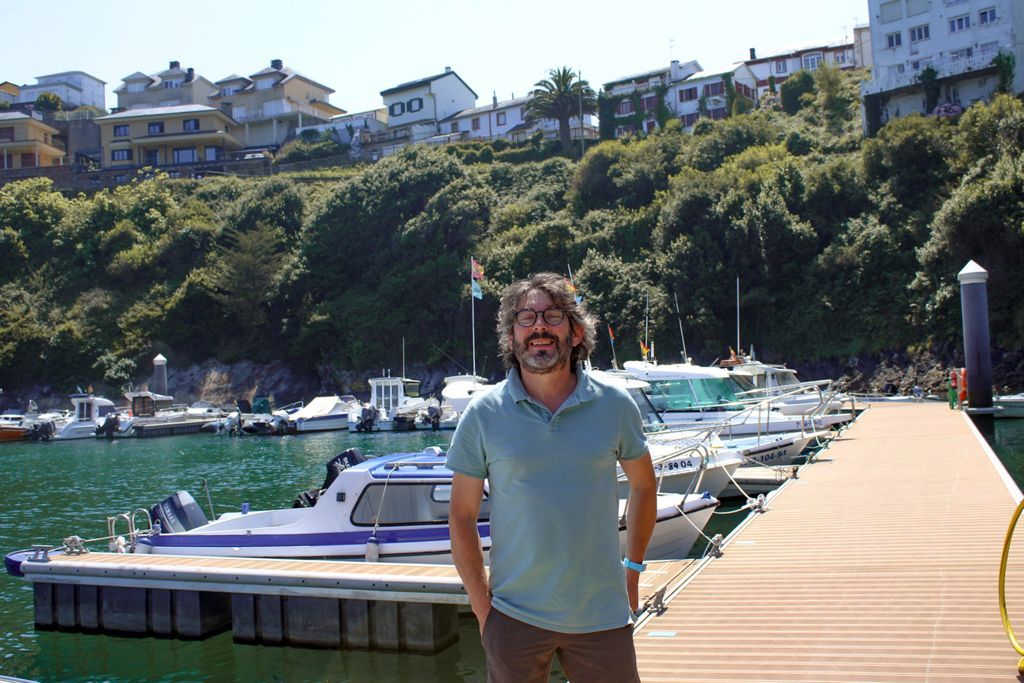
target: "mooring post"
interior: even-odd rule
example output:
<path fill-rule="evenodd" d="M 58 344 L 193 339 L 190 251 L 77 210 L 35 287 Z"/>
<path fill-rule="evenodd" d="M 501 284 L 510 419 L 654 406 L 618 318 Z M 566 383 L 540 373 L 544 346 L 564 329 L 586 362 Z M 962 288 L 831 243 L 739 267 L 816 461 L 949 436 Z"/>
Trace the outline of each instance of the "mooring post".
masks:
<path fill-rule="evenodd" d="M 958 274 L 961 290 L 962 316 L 965 364 L 967 371 L 967 394 L 968 412 L 978 414 L 991 414 L 993 409 L 992 396 L 992 375 L 987 294 L 987 271 L 971 259 Z"/>

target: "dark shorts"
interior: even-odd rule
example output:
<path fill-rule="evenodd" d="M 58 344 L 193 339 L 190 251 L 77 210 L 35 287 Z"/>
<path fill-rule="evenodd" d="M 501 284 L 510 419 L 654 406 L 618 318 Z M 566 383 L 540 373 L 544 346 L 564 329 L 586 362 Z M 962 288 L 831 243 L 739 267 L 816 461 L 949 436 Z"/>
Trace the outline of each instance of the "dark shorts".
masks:
<path fill-rule="evenodd" d="M 512 618 L 492 608 L 488 615 L 482 637 L 486 657 L 489 683 L 539 683 L 548 681 L 553 656 L 557 653 L 566 677 L 573 683 L 594 683 L 598 682 L 639 683 L 631 625 L 615 629 L 589 633 L 558 633 L 533 626 Z"/>

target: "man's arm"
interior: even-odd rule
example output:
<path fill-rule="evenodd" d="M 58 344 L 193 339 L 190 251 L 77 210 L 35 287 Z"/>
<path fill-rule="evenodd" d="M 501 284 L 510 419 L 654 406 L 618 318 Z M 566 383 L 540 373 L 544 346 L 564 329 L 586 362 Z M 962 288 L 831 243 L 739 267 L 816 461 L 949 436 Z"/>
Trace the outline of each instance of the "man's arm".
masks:
<path fill-rule="evenodd" d="M 453 561 L 469 596 L 472 609 L 478 620 L 481 634 L 491 607 L 491 598 L 477 523 L 484 490 L 484 480 L 457 473 L 454 473 L 449 509 L 449 526 Z"/>
<path fill-rule="evenodd" d="M 630 460 L 621 460 L 620 464 L 628 480 L 630 490 L 626 523 L 627 532 L 626 557 L 634 562 L 642 563 L 656 522 L 657 512 L 657 483 L 650 455 L 648 452 L 642 457 Z M 630 609 L 635 612 L 639 605 L 639 573 L 631 569 L 626 569 L 626 578 Z"/>

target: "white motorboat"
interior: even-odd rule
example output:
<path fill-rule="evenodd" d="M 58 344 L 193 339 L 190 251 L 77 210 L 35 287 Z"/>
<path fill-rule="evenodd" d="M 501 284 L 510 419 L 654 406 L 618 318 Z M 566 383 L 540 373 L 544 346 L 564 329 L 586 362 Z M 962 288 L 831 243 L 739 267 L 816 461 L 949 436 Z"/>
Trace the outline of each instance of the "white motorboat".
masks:
<path fill-rule="evenodd" d="M 720 426 L 722 438 L 782 432 L 805 431 L 817 431 L 848 422 L 854 416 L 850 413 L 828 413 L 814 412 L 796 415 L 786 415 L 772 405 L 775 399 L 767 399 L 751 405 L 745 404 L 740 396 L 746 390 L 725 370 L 688 364 L 659 364 L 640 361 L 627 361 L 624 365 L 625 372 L 650 384 L 649 394 L 652 404 L 669 426 Z"/>
<path fill-rule="evenodd" d="M 442 390 L 443 403 L 448 403 L 456 414 L 461 414 L 474 396 L 485 393 L 493 389 L 495 385 L 489 383 L 486 378 L 473 375 L 452 375 L 444 378 L 444 386 Z"/>
<path fill-rule="evenodd" d="M 117 415 L 117 409 L 111 400 L 88 393 L 78 393 L 69 395 L 73 410 L 66 420 L 55 423 L 55 430 L 52 438 L 56 440 L 67 440 L 93 438 L 97 435 L 99 428 L 107 421 L 108 417 Z"/>
<path fill-rule="evenodd" d="M 367 460 L 354 448 L 330 460 L 324 486 L 300 494 L 295 507 L 262 511 L 227 513 L 210 522 L 190 494 L 181 490 L 153 507 L 150 516 L 156 530 L 135 530 L 125 542 L 125 550 L 141 553 L 201 556 L 300 558 L 441 563 L 452 562 L 447 520 L 453 473 L 445 467 L 445 453 L 433 446 L 420 453 L 400 453 Z M 646 558 L 685 557 L 719 503 L 712 495 L 658 495 L 658 516 Z M 490 549 L 489 502 L 485 496 L 481 509 L 479 525 L 485 553 Z M 625 551 L 625 500 L 620 501 L 620 553 Z"/>
<path fill-rule="evenodd" d="M 999 395 L 993 397 L 993 405 L 1002 408 L 995 413 L 995 417 L 1002 418 L 1024 418 L 1024 393 Z"/>
<path fill-rule="evenodd" d="M 438 404 L 435 400 L 420 398 L 420 381 L 402 377 L 381 376 L 367 380 L 371 388 L 370 400 L 350 412 L 348 418 L 348 429 L 353 432 L 408 431 L 416 429 L 416 416 L 419 411 Z"/>
<path fill-rule="evenodd" d="M 294 412 L 288 415 L 289 422 L 293 423 L 297 432 L 307 432 L 341 430 L 349 428 L 349 415 L 361 406 L 360 402 L 354 396 L 348 395 L 341 396 L 335 395 L 317 397 Z"/>
<path fill-rule="evenodd" d="M 796 371 L 783 365 L 767 364 L 745 355 L 735 355 L 719 362 L 719 366 L 729 372 L 743 389 L 736 396 L 758 401 L 768 397 L 779 397 L 772 404 L 784 414 L 791 415 L 840 411 L 845 404 L 853 405 L 854 398 L 839 393 L 831 389 L 832 380 L 816 380 L 803 382 L 798 379 Z"/>

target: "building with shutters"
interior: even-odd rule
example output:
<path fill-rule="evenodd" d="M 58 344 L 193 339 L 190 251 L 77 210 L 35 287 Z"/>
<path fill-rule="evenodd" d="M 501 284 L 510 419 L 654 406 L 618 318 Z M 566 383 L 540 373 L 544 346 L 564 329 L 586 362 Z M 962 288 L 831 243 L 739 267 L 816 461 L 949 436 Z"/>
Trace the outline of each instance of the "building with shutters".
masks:
<path fill-rule="evenodd" d="M 103 169 L 114 168 L 160 167 L 220 161 L 244 146 L 237 136 L 242 128 L 221 110 L 205 105 L 189 104 L 145 109 L 131 109 L 95 119 L 100 128 L 103 154 L 102 165 Z"/>
<path fill-rule="evenodd" d="M 777 89 L 792 74 L 800 70 L 815 71 L 822 63 L 844 70 L 852 69 L 861 65 L 857 63 L 854 43 L 844 40 L 830 42 L 813 44 L 796 48 L 774 52 L 768 55 L 758 57 L 755 48 L 750 48 L 750 58 L 743 63 L 754 73 L 758 96 L 763 97 L 770 89 L 772 82 Z"/>
<path fill-rule="evenodd" d="M 1024 26 L 1024 3 L 1020 0 L 869 0 L 871 54 L 874 63 L 872 79 L 861 86 L 866 133 L 888 120 L 913 113 L 930 113 L 920 75 L 929 67 L 933 68 L 939 87 L 937 104 L 963 108 L 990 97 L 998 84 L 999 70 L 993 60 L 1000 52 L 1013 54 L 1016 64 L 1012 88 L 1014 93 L 1024 91 L 1024 52 L 1016 31 Z"/>
<path fill-rule="evenodd" d="M 401 147 L 414 142 L 426 141 L 439 135 L 439 123 L 460 112 L 474 107 L 478 96 L 450 67 L 446 67 L 444 72 L 406 83 L 381 91 L 384 106 L 387 110 L 388 124 L 387 139 L 383 141 L 382 153 L 387 154 Z"/>
<path fill-rule="evenodd" d="M 62 144 L 53 139 L 59 130 L 43 122 L 39 113 L 9 112 L 0 112 L 0 170 L 24 169 L 63 165 L 66 154 Z"/>

